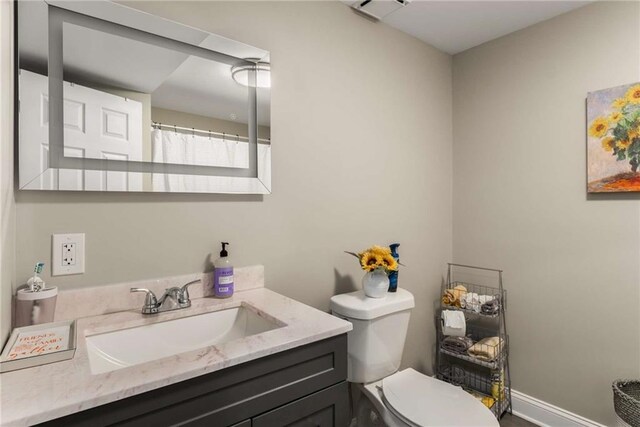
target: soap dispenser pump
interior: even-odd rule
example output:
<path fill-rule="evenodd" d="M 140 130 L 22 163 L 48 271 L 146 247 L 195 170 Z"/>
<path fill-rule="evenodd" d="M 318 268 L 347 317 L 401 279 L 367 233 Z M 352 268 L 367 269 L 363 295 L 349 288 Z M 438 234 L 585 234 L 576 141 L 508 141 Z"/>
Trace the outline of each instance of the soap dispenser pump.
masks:
<path fill-rule="evenodd" d="M 234 274 L 233 265 L 229 257 L 226 247 L 230 243 L 226 242 L 221 242 L 222 248 L 219 258 L 214 261 L 214 296 L 220 298 L 227 298 L 232 296 L 234 291 Z"/>

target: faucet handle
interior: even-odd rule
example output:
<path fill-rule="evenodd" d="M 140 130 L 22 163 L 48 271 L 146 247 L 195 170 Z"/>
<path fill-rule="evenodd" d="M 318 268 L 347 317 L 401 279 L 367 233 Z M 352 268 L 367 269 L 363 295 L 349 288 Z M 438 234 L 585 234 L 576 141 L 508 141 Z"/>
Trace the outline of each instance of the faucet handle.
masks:
<path fill-rule="evenodd" d="M 178 298 L 178 302 L 181 304 L 190 304 L 190 299 L 188 289 L 189 286 L 194 284 L 197 283 L 201 282 L 201 279 L 197 279 L 187 283 L 180 288 L 180 290 Z"/>
<path fill-rule="evenodd" d="M 148 289 L 144 288 L 131 288 L 129 292 L 145 292 L 146 294 L 145 300 L 143 308 L 143 312 L 151 310 L 157 310 L 158 306 L 158 302 L 156 297 L 154 293 Z"/>

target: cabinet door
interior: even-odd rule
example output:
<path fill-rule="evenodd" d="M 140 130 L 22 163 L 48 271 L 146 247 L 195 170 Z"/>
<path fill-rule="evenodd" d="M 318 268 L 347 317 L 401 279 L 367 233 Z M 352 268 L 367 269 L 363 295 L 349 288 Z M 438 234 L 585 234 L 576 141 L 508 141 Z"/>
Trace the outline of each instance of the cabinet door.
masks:
<path fill-rule="evenodd" d="M 249 419 L 233 425 L 233 426 L 230 427 L 251 427 L 252 425 L 251 420 Z"/>
<path fill-rule="evenodd" d="M 252 419 L 252 427 L 345 427 L 349 425 L 348 392 L 348 382 L 343 382 L 288 404 Z"/>

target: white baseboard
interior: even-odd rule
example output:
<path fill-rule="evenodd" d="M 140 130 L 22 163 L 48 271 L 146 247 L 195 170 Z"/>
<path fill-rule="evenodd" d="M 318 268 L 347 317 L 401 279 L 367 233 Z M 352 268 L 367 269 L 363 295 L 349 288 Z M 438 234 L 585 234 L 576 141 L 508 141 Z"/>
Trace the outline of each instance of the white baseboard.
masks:
<path fill-rule="evenodd" d="M 606 427 L 606 426 L 573 413 L 515 390 L 512 390 L 512 396 L 513 414 L 539 426 L 546 427 Z"/>

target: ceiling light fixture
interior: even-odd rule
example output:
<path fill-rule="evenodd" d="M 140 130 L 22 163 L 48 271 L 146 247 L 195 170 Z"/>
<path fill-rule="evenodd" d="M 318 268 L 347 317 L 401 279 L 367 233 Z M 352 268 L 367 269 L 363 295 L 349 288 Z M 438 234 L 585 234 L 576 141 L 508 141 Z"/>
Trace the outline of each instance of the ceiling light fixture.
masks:
<path fill-rule="evenodd" d="M 261 88 L 268 88 L 271 86 L 270 69 L 270 63 L 266 62 L 262 62 L 256 59 L 248 58 L 247 61 L 255 61 L 255 64 L 237 65 L 231 67 L 231 71 L 232 77 L 238 84 L 249 87 L 249 86 Z M 250 71 L 255 71 L 256 73 L 255 79 L 257 83 L 249 82 Z"/>

